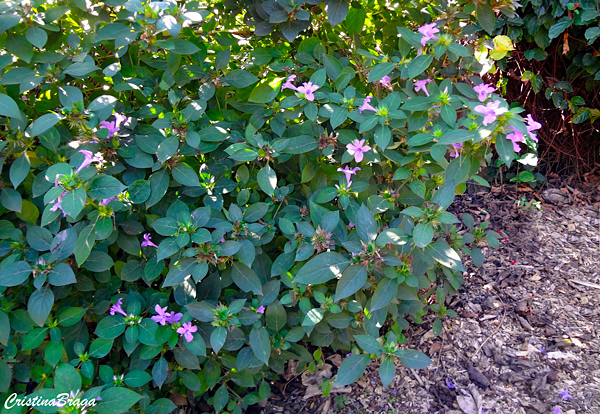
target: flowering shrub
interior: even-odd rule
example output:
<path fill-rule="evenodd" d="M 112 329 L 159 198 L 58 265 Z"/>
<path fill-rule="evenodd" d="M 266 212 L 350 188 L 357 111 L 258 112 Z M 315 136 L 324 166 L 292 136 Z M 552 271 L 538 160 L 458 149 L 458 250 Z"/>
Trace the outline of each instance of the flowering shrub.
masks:
<path fill-rule="evenodd" d="M 442 332 L 441 318 L 454 315 L 444 300 L 461 286 L 464 257 L 481 266 L 483 244 L 498 245 L 498 236 L 463 213 L 464 231 L 458 232 L 459 218 L 446 210 L 469 179 L 487 185 L 476 173 L 497 154 L 506 165 L 535 148 L 535 130 L 542 127 L 531 118 L 525 124 L 520 107 L 511 106 L 472 72 L 479 67 L 470 47 L 460 43 L 460 30 L 437 22 L 393 28 L 399 36 L 381 45 L 363 45 L 347 37 L 366 25 L 364 40 L 375 39 L 381 32 L 366 17 L 366 10 L 335 1 L 267 2 L 247 7 L 245 28 L 239 10 L 216 3 L 209 10 L 196 3 L 122 1 L 75 3 L 73 8 L 46 3 L 1 8 L 0 23 L 7 52 L 0 57 L 3 69 L 0 111 L 3 120 L 0 255 L 0 344 L 0 391 L 49 400 L 61 393 L 93 404 L 58 404 L 36 407 L 40 412 L 169 413 L 176 407 L 169 397 L 176 393 L 186 395 L 205 411 L 237 413 L 270 395 L 270 383 L 291 359 L 299 361 L 300 371 L 322 363 L 323 346 L 347 354 L 334 382 L 342 386 L 357 380 L 373 357 L 381 360 L 380 377 L 386 387 L 395 378 L 395 360 L 415 369 L 432 363 L 426 355 L 403 347 L 407 325 L 432 315 L 434 333 Z"/>

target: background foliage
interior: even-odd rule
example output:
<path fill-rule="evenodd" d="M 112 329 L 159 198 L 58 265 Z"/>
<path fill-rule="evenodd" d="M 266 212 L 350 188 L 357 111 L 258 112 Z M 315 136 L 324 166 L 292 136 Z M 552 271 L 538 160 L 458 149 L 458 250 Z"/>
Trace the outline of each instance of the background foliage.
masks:
<path fill-rule="evenodd" d="M 502 38 L 486 41 L 476 33 L 496 27 L 491 5 L 436 7 L 417 2 L 390 7 L 384 2 L 303 1 L 211 2 L 210 8 L 199 2 L 81 1 L 64 2 L 0 3 L 0 41 L 7 52 L 0 56 L 0 115 L 3 123 L 1 144 L 0 300 L 0 391 L 52 398 L 64 390 L 94 401 L 96 413 L 169 413 L 175 407 L 169 396 L 179 391 L 206 412 L 237 412 L 270 396 L 270 383 L 291 359 L 300 361 L 299 369 L 311 369 L 323 362 L 323 348 L 349 353 L 334 382 L 343 386 L 359 378 L 372 357 L 381 359 L 380 377 L 386 386 L 395 378 L 395 361 L 420 369 L 431 362 L 424 354 L 404 348 L 403 328 L 432 314 L 436 335 L 442 330 L 441 318 L 453 314 L 444 307 L 445 297 L 460 288 L 464 255 L 479 266 L 484 259 L 479 245 L 497 246 L 497 235 L 465 214 L 459 219 L 447 209 L 468 180 L 487 185 L 476 173 L 498 156 L 501 163 L 532 163 L 535 137 L 519 115 L 523 110 L 492 93 L 477 94 L 472 87 L 483 84 L 480 76 L 513 47 Z M 437 31 L 426 37 L 416 29 L 437 19 Z M 71 412 L 69 407 L 37 407 L 42 412 Z M 482 113 L 497 105 L 491 121 Z"/>

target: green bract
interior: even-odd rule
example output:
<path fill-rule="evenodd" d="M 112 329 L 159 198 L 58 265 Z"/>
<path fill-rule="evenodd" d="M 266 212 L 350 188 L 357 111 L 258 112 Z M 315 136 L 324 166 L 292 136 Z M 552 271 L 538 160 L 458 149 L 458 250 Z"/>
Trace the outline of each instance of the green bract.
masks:
<path fill-rule="evenodd" d="M 457 193 L 464 193 L 468 179 L 487 185 L 476 173 L 490 162 L 495 150 L 504 164 L 520 158 L 507 134 L 521 134 L 519 152 L 534 144 L 519 112 L 493 93 L 480 100 L 472 87 L 481 83 L 471 45 L 459 44 L 460 29 L 438 23 L 439 35 L 423 46 L 417 23 L 405 22 L 403 10 L 385 10 L 385 21 L 370 19 L 372 11 L 384 11 L 378 3 L 348 4 L 339 0 L 253 3 L 234 9 L 216 1 L 208 8 L 197 2 L 150 2 L 116 0 L 104 3 L 75 1 L 66 6 L 40 1 L 24 6 L 6 2 L 0 6 L 0 40 L 8 53 L 1 55 L 0 117 L 2 121 L 0 215 L 0 344 L 0 391 L 51 398 L 60 392 L 83 392 L 99 414 L 172 412 L 172 393 L 184 394 L 215 410 L 236 413 L 270 396 L 270 383 L 291 359 L 300 361 L 299 370 L 323 363 L 321 346 L 349 355 L 338 371 L 337 385 L 349 384 L 361 376 L 371 358 L 381 358 L 381 379 L 387 387 L 394 377 L 396 360 L 411 368 L 423 368 L 432 362 L 424 354 L 404 348 L 404 328 L 430 314 L 435 316 L 434 331 L 439 335 L 442 317 L 454 314 L 443 305 L 461 284 L 464 258 L 470 255 L 477 266 L 483 262 L 482 243 L 497 246 L 497 236 L 466 213 L 461 216 L 467 231 L 457 233 L 458 217 L 447 211 Z M 477 109 L 489 103 L 501 108 L 492 121 Z M 41 412 L 63 412 L 57 406 Z M 406 7 L 414 14 L 420 4 Z"/>

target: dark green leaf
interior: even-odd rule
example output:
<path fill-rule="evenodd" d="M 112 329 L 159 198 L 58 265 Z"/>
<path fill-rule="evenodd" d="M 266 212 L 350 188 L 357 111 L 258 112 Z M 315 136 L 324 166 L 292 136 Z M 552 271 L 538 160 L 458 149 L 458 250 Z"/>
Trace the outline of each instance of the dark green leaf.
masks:
<path fill-rule="evenodd" d="M 232 267 L 231 276 L 234 283 L 241 289 L 245 292 L 251 291 L 258 295 L 262 295 L 262 284 L 260 280 L 254 271 L 250 268 L 244 264 L 239 262 L 234 262 Z"/>
<path fill-rule="evenodd" d="M 340 387 L 349 385 L 359 379 L 363 374 L 370 361 L 370 358 L 368 354 L 353 354 L 345 359 L 342 363 L 338 371 L 336 382 L 336 386 Z"/>
<path fill-rule="evenodd" d="M 350 260 L 335 252 L 325 252 L 311 259 L 299 270 L 294 279 L 295 283 L 306 285 L 310 284 L 314 285 L 324 283 L 333 278 L 339 277 L 350 262 Z"/>

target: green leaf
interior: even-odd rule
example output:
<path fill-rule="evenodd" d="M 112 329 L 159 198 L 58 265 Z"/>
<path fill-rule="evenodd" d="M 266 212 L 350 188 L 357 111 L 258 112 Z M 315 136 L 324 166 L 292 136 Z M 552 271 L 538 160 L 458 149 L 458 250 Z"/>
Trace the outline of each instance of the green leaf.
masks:
<path fill-rule="evenodd" d="M 38 347 L 44 340 L 48 332 L 48 328 L 35 328 L 28 333 L 23 339 L 21 351 L 28 351 Z"/>
<path fill-rule="evenodd" d="M 236 88 L 244 88 L 249 86 L 259 81 L 257 77 L 251 73 L 245 70 L 240 69 L 236 69 L 227 73 L 223 78 L 222 76 L 221 81 L 229 83 L 232 86 Z"/>
<path fill-rule="evenodd" d="M 8 316 L 5 312 L 0 310 L 0 344 L 5 345 L 5 347 L 8 343 L 10 335 L 10 322 Z"/>
<path fill-rule="evenodd" d="M 358 211 L 356 215 L 356 230 L 363 241 L 367 242 L 376 240 L 377 234 L 377 225 L 373 216 L 372 212 L 363 204 Z"/>
<path fill-rule="evenodd" d="M 5 94 L 0 93 L 0 115 L 18 119 L 22 121 L 22 114 L 18 107 L 18 106 L 12 98 Z"/>
<path fill-rule="evenodd" d="M 130 201 L 135 204 L 140 204 L 146 202 L 150 196 L 151 192 L 151 185 L 150 181 L 141 179 L 132 183 L 128 188 L 127 193 L 128 191 Z"/>
<path fill-rule="evenodd" d="M 391 358 L 384 358 L 380 366 L 379 371 L 379 375 L 383 385 L 385 389 L 393 380 L 395 378 L 396 370 L 395 364 Z"/>
<path fill-rule="evenodd" d="M 341 23 L 346 17 L 348 13 L 349 9 L 349 5 L 346 1 L 342 0 L 326 0 L 325 3 L 327 7 L 327 18 L 329 23 L 333 27 Z"/>
<path fill-rule="evenodd" d="M 416 369 L 422 369 L 433 363 L 433 361 L 423 353 L 419 351 L 415 350 L 404 350 L 399 357 L 403 365 L 409 368 Z"/>
<path fill-rule="evenodd" d="M 193 340 L 189 342 L 185 341 L 184 343 L 186 348 L 195 355 L 202 356 L 206 356 L 206 345 L 202 337 L 198 334 L 193 334 Z"/>
<path fill-rule="evenodd" d="M 105 175 L 98 175 L 91 181 L 87 191 L 89 196 L 97 199 L 102 200 L 114 197 L 120 194 L 126 187 L 117 179 L 111 176 Z"/>
<path fill-rule="evenodd" d="M 261 189 L 269 196 L 273 196 L 274 191 L 277 186 L 277 179 L 275 171 L 268 164 L 260 170 L 257 175 L 258 183 Z"/>
<path fill-rule="evenodd" d="M 77 238 L 74 251 L 75 258 L 78 266 L 80 266 L 86 261 L 90 254 L 90 253 L 94 246 L 96 233 L 93 224 L 89 224 L 89 225 L 83 228 L 79 234 Z"/>
<path fill-rule="evenodd" d="M 174 411 L 177 407 L 170 399 L 164 398 L 160 398 L 151 404 L 149 412 L 156 414 L 168 414 Z"/>
<path fill-rule="evenodd" d="M 30 170 L 30 162 L 26 152 L 23 152 L 12 164 L 10 168 L 9 175 L 10 180 L 13 185 L 15 189 L 24 181 Z"/>
<path fill-rule="evenodd" d="M 151 225 L 157 233 L 163 236 L 172 236 L 179 232 L 179 226 L 178 222 L 174 218 L 168 217 L 164 217 L 154 221 Z"/>
<path fill-rule="evenodd" d="M 427 249 L 435 261 L 443 265 L 452 269 L 460 271 L 464 271 L 464 268 L 461 262 L 461 259 L 457 252 L 448 245 L 446 241 L 442 239 L 438 239 L 434 244 L 430 245 Z"/>
<path fill-rule="evenodd" d="M 557 38 L 561 33 L 563 33 L 572 23 L 574 21 L 567 16 L 564 16 L 559 19 L 552 25 L 548 31 L 548 37 L 551 39 Z"/>
<path fill-rule="evenodd" d="M 334 81 L 336 81 L 340 75 L 343 69 L 343 67 L 339 61 L 333 56 L 328 54 L 324 54 L 322 60 L 323 60 L 323 64 L 326 70 L 327 75 Z"/>
<path fill-rule="evenodd" d="M 338 282 L 336 287 L 335 298 L 335 302 L 350 296 L 358 291 L 365 283 L 367 279 L 367 272 L 365 266 L 355 265 L 351 265 L 343 272 L 342 276 Z"/>
<path fill-rule="evenodd" d="M 47 131 L 59 122 L 64 116 L 54 113 L 48 113 L 38 118 L 30 125 L 26 131 L 31 137 L 37 136 Z"/>
<path fill-rule="evenodd" d="M 164 383 L 167 377 L 168 373 L 168 362 L 162 357 L 152 366 L 152 376 L 154 381 L 158 387 L 160 389 Z"/>
<path fill-rule="evenodd" d="M 59 363 L 62 357 L 64 348 L 61 342 L 48 341 L 46 345 L 44 352 L 44 356 L 47 363 L 54 367 Z"/>
<path fill-rule="evenodd" d="M 381 80 L 385 76 L 392 72 L 392 71 L 396 66 L 398 64 L 391 62 L 386 62 L 382 63 L 377 63 L 370 71 L 368 77 L 368 82 L 375 82 Z"/>
<path fill-rule="evenodd" d="M 42 49 L 46 43 L 48 38 L 46 31 L 40 28 L 33 26 L 28 29 L 25 34 L 28 41 L 32 44 L 39 49 Z"/>
<path fill-rule="evenodd" d="M 363 374 L 370 361 L 370 358 L 368 354 L 353 354 L 343 361 L 338 371 L 336 382 L 336 386 L 340 387 L 349 385 L 359 379 Z"/>
<path fill-rule="evenodd" d="M 149 178 L 151 188 L 151 192 L 149 197 L 146 202 L 146 208 L 149 208 L 158 203 L 162 199 L 166 192 L 168 188 L 169 184 L 169 176 L 165 169 L 152 174 Z"/>
<path fill-rule="evenodd" d="M 8 13 L 0 15 L 0 33 L 2 33 L 16 25 L 20 22 L 21 17 L 17 14 L 9 14 Z"/>
<path fill-rule="evenodd" d="M 250 333 L 249 340 L 250 338 L 250 345 L 254 354 L 259 360 L 263 362 L 267 365 L 270 357 L 271 349 L 271 344 L 269 334 L 263 326 L 258 328 L 254 327 L 253 328 Z"/>
<path fill-rule="evenodd" d="M 371 304 L 370 311 L 372 312 L 376 310 L 385 308 L 389 304 L 390 304 L 395 297 L 398 289 L 398 279 L 394 279 L 384 278 L 378 285 L 375 291 L 371 300 Z"/>
<path fill-rule="evenodd" d="M 98 250 L 93 250 L 90 254 L 85 262 L 83 267 L 93 272 L 102 272 L 111 268 L 114 264 L 113 258 L 106 253 Z"/>
<path fill-rule="evenodd" d="M 157 46 L 161 47 L 170 51 L 176 54 L 185 55 L 190 55 L 196 53 L 200 50 L 196 45 L 189 41 L 181 39 L 172 39 L 168 40 L 164 40 L 156 42 Z"/>
<path fill-rule="evenodd" d="M 173 168 L 172 173 L 174 179 L 181 184 L 187 186 L 193 187 L 197 187 L 201 186 L 197 173 L 188 165 L 184 163 L 179 164 Z"/>
<path fill-rule="evenodd" d="M 381 232 L 375 241 L 376 246 L 384 246 L 389 243 L 395 244 L 397 246 L 402 246 L 406 244 L 409 240 L 409 238 L 405 231 L 401 229 L 395 229 L 386 229 Z"/>
<path fill-rule="evenodd" d="M 515 158 L 515 154 L 512 141 L 501 135 L 498 135 L 495 143 L 495 147 L 501 160 L 510 168 L 511 163 Z"/>
<path fill-rule="evenodd" d="M 248 101 L 251 102 L 264 104 L 273 101 L 279 92 L 280 85 L 284 78 L 266 78 L 261 81 L 253 90 L 248 98 Z"/>
<path fill-rule="evenodd" d="M 375 338 L 369 335 L 354 335 L 354 338 L 361 349 L 370 354 L 374 354 L 378 355 L 383 352 L 383 348 Z"/>
<path fill-rule="evenodd" d="M 68 68 L 63 71 L 64 74 L 69 75 L 76 78 L 82 78 L 87 77 L 87 75 L 99 69 L 93 62 L 84 61 L 86 62 L 80 62 L 72 64 Z"/>
<path fill-rule="evenodd" d="M 54 386 L 57 392 L 63 392 L 68 392 L 67 393 L 81 389 L 82 381 L 80 373 L 73 367 L 69 364 L 65 363 L 61 363 L 55 370 L 54 382 Z"/>
<path fill-rule="evenodd" d="M 432 227 L 428 224 L 424 223 L 418 223 L 413 230 L 413 241 L 417 247 L 423 248 L 430 244 L 433 239 L 434 235 L 434 231 Z"/>
<path fill-rule="evenodd" d="M 324 283 L 334 278 L 339 277 L 350 262 L 350 260 L 335 252 L 325 252 L 311 259 L 299 270 L 294 279 L 295 283 L 306 285 L 310 284 L 314 285 Z"/>
<path fill-rule="evenodd" d="M 476 267 L 481 267 L 483 264 L 484 260 L 484 256 L 481 250 L 477 247 L 473 247 L 471 250 L 471 258 Z"/>
<path fill-rule="evenodd" d="M 62 210 L 68 215 L 72 217 L 76 217 L 81 211 L 84 207 L 86 200 L 86 193 L 85 189 L 81 188 L 77 188 L 70 191 L 65 194 L 62 199 L 61 206 Z"/>
<path fill-rule="evenodd" d="M 215 392 L 214 401 L 214 408 L 216 412 L 217 413 L 221 412 L 225 407 L 229 401 L 230 395 L 229 397 L 229 393 L 225 384 L 224 384 Z"/>
<path fill-rule="evenodd" d="M 600 35 L 600 27 L 589 27 L 585 33 L 585 37 L 587 41 L 588 39 L 588 44 L 592 44 Z"/>
<path fill-rule="evenodd" d="M 68 327 L 75 325 L 77 322 L 81 321 L 86 312 L 85 308 L 73 307 L 62 311 L 58 317 L 58 322 L 61 326 Z"/>
<path fill-rule="evenodd" d="M 218 327 L 211 333 L 210 340 L 211 347 L 217 355 L 220 350 L 226 341 L 227 335 L 227 330 L 223 327 Z"/>
<path fill-rule="evenodd" d="M 13 211 L 20 213 L 22 210 L 23 201 L 20 193 L 13 189 L 6 187 L 1 189 L 0 194 L 0 202 L 4 208 L 8 210 Z"/>
<path fill-rule="evenodd" d="M 366 12 L 364 8 L 360 7 L 360 8 L 351 7 L 348 12 L 345 22 L 348 33 L 353 34 L 357 34 L 362 32 L 366 16 Z"/>
<path fill-rule="evenodd" d="M 59 263 L 54 266 L 48 275 L 48 280 L 51 285 L 56 286 L 64 286 L 78 282 L 71 267 L 65 263 Z"/>
<path fill-rule="evenodd" d="M 391 130 L 386 126 L 381 125 L 376 129 L 374 136 L 375 142 L 379 148 L 383 151 L 388 147 L 392 139 Z"/>
<path fill-rule="evenodd" d="M 141 370 L 134 370 L 129 372 L 125 375 L 124 380 L 125 384 L 131 387 L 140 387 L 146 384 L 152 380 L 152 376 L 145 371 Z"/>
<path fill-rule="evenodd" d="M 269 329 L 273 332 L 278 332 L 286 326 L 287 320 L 287 313 L 284 308 L 279 301 L 275 301 L 268 306 L 267 307 L 265 315 L 266 315 L 266 323 Z"/>
<path fill-rule="evenodd" d="M 126 326 L 123 317 L 119 315 L 111 315 L 103 318 L 97 325 L 95 330 L 95 334 L 99 337 L 106 339 L 113 339 L 121 335 L 124 331 Z"/>
<path fill-rule="evenodd" d="M 94 408 L 95 411 L 99 414 L 119 414 L 128 410 L 136 403 L 140 400 L 141 396 L 134 392 L 126 388 L 120 387 L 116 387 L 112 388 L 109 388 L 103 391 L 100 395 L 100 400 Z"/>
<path fill-rule="evenodd" d="M 429 67 L 433 60 L 433 55 L 429 54 L 418 56 L 406 65 L 405 69 L 407 74 L 406 76 L 410 79 L 416 78 L 420 75 Z"/>
<path fill-rule="evenodd" d="M 162 288 L 167 287 L 176 286 L 182 283 L 186 278 L 192 274 L 193 270 L 197 263 L 193 259 L 185 258 L 171 266 L 167 275 L 163 283 Z"/>
<path fill-rule="evenodd" d="M 490 36 L 493 32 L 495 24 L 495 14 L 491 6 L 487 1 L 483 0 L 476 3 L 476 17 L 479 24 Z"/>
<path fill-rule="evenodd" d="M 97 338 L 90 344 L 89 355 L 92 357 L 97 358 L 101 358 L 105 356 L 110 352 L 113 347 L 114 340 L 112 339 Z"/>
<path fill-rule="evenodd" d="M 247 292 L 251 291 L 258 295 L 262 295 L 262 284 L 260 280 L 254 271 L 250 268 L 244 264 L 240 262 L 234 262 L 232 267 L 231 276 L 233 281 L 242 291 Z"/>
<path fill-rule="evenodd" d="M 27 262 L 23 261 L 19 261 L 8 265 L 0 273 L 0 286 L 12 287 L 19 285 L 27 280 L 29 276 L 33 270 Z"/>

